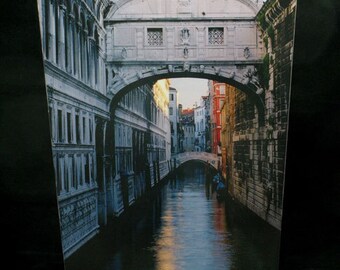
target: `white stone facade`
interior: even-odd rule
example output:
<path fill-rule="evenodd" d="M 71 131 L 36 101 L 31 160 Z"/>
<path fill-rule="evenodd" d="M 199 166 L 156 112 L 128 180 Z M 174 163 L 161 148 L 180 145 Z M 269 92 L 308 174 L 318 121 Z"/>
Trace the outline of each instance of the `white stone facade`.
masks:
<path fill-rule="evenodd" d="M 184 152 L 188 152 L 195 151 L 195 127 L 194 123 L 186 123 L 188 124 L 183 124 L 182 127 L 184 132 L 183 145 L 183 150 Z"/>
<path fill-rule="evenodd" d="M 159 101 L 164 99 L 155 96 L 151 85 L 159 79 L 177 77 L 196 77 L 216 80 L 236 86 L 254 100 L 259 117 L 259 123 L 264 121 L 266 105 L 263 99 L 263 87 L 259 84 L 255 66 L 261 64 L 266 50 L 259 28 L 254 19 L 263 1 L 251 0 L 38 0 L 39 5 L 40 23 L 50 118 L 52 148 L 60 212 L 61 233 L 64 252 L 66 258 L 97 233 L 101 224 L 106 224 L 107 218 L 122 213 L 125 203 L 129 205 L 144 192 L 147 184 L 143 179 L 147 179 L 144 166 L 148 167 L 151 187 L 169 172 L 170 149 L 173 154 L 179 152 L 177 123 L 179 122 L 176 90 L 172 89 L 175 98 L 168 103 L 173 112 L 166 112 Z M 205 118 L 203 112 L 197 123 L 197 131 L 203 131 Z M 169 121 L 173 123 L 171 133 Z M 146 146 L 141 150 L 140 145 Z"/>
<path fill-rule="evenodd" d="M 167 83 L 163 88 L 154 86 L 145 85 L 135 89 L 126 94 L 119 103 L 115 111 L 114 123 L 115 131 L 115 158 L 114 175 L 109 193 L 113 195 L 112 205 L 108 206 L 113 210 L 114 215 L 119 216 L 124 210 L 123 188 L 120 182 L 124 181 L 123 177 L 127 177 L 128 184 L 127 197 L 129 206 L 146 191 L 145 170 L 146 162 L 151 171 L 150 177 L 151 187 L 167 175 L 169 171 L 168 164 L 170 157 L 168 150 L 170 145 L 169 134 L 170 125 L 168 113 L 169 99 L 169 87 Z M 159 175 L 156 174 L 156 170 L 159 170 Z"/>
<path fill-rule="evenodd" d="M 206 110 L 205 103 L 202 98 L 200 101 L 200 106 L 196 107 L 194 110 L 195 131 L 195 151 L 200 152 L 205 151 L 206 147 L 206 135 L 205 137 L 206 129 Z"/>
<path fill-rule="evenodd" d="M 171 153 L 176 155 L 179 151 L 179 146 L 178 141 L 179 143 L 178 130 L 179 117 L 178 106 L 178 93 L 176 89 L 172 87 L 170 87 L 169 94 L 169 117 L 170 121 L 171 141 Z"/>
<path fill-rule="evenodd" d="M 99 227 L 98 218 L 98 192 L 103 180 L 98 175 L 98 162 L 97 145 L 99 141 L 103 141 L 100 130 L 104 128 L 105 122 L 109 120 L 109 100 L 106 96 L 105 73 L 105 33 L 103 25 L 103 11 L 108 5 L 109 1 L 74 1 L 38 0 L 39 7 L 43 49 L 45 62 L 45 75 L 49 104 L 52 149 L 59 205 L 62 241 L 64 253 L 66 257 L 98 232 Z"/>

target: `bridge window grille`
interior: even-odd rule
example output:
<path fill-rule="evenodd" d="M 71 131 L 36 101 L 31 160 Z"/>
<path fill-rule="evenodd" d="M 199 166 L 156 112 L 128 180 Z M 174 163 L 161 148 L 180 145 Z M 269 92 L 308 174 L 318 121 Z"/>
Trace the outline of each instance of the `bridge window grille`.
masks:
<path fill-rule="evenodd" d="M 161 28 L 148 28 L 147 31 L 147 44 L 150 46 L 163 46 L 163 29 Z"/>
<path fill-rule="evenodd" d="M 213 28 L 209 28 L 208 31 L 208 39 L 209 45 L 223 45 L 224 43 L 224 28 L 220 27 L 215 27 Z"/>

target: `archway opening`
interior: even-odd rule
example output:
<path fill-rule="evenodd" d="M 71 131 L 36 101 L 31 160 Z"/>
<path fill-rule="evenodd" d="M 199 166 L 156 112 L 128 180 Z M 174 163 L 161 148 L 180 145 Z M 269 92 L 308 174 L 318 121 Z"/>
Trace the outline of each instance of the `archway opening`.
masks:
<path fill-rule="evenodd" d="M 227 77 L 214 74 L 198 74 L 194 72 L 175 72 L 177 73 L 157 74 L 137 80 L 121 88 L 113 97 L 110 104 L 111 114 L 111 120 L 106 131 L 106 155 L 112 158 L 112 188 L 116 201 L 113 207 L 115 213 L 120 213 L 130 206 L 136 200 L 158 183 L 172 170 L 177 166 L 175 159 L 177 154 L 190 150 L 184 149 L 183 145 L 188 136 L 185 132 L 185 124 L 174 125 L 171 116 L 175 114 L 172 110 L 178 111 L 184 109 L 178 106 L 180 102 L 171 107 L 171 91 L 176 90 L 172 85 L 171 81 L 186 78 L 192 80 L 205 78 L 207 86 L 206 96 L 210 96 L 211 100 L 205 105 L 211 106 L 209 113 L 213 111 L 215 118 L 207 117 L 201 131 L 200 121 L 193 121 L 192 130 L 194 139 L 191 151 L 211 152 L 217 156 L 215 166 L 211 164 L 207 165 L 219 172 L 227 182 L 231 179 L 233 174 L 234 146 L 235 134 L 250 133 L 260 129 L 264 122 L 264 115 L 263 94 L 257 94 L 255 87 Z M 198 138 L 205 130 L 204 139 L 205 146 L 201 146 Z M 156 87 L 161 82 L 168 92 L 164 92 Z M 206 163 L 205 159 L 192 158 L 201 162 Z M 198 112 L 199 106 L 192 108 L 193 112 Z M 190 92 L 196 89 L 189 88 L 182 91 Z M 200 100 L 192 100 L 192 104 L 197 104 Z M 220 114 L 223 109 L 225 114 Z M 229 113 L 229 118 L 225 116 Z"/>
<path fill-rule="evenodd" d="M 265 123 L 265 113 L 264 92 L 259 92 L 259 88 L 253 84 L 248 82 L 250 81 L 242 78 L 234 79 L 233 74 L 228 77 L 217 74 L 211 73 L 201 73 L 189 71 L 185 71 L 173 73 L 168 71 L 168 69 L 164 69 L 167 70 L 161 74 L 157 74 L 137 79 L 128 84 L 123 86 L 119 85 L 120 89 L 114 93 L 111 99 L 110 104 L 110 109 L 112 114 L 121 98 L 129 92 L 139 87 L 147 84 L 152 85 L 159 80 L 165 79 L 186 78 L 201 79 L 205 79 L 227 84 L 234 87 L 240 91 L 246 94 L 248 101 L 256 106 L 258 116 L 258 120 L 259 126 L 263 126 Z"/>

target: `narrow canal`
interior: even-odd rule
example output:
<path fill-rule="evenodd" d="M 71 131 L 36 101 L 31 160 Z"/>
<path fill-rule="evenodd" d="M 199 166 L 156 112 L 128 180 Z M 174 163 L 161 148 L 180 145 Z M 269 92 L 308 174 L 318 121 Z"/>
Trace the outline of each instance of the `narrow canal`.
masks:
<path fill-rule="evenodd" d="M 278 269 L 279 233 L 240 208 L 235 208 L 232 202 L 217 200 L 210 184 L 206 182 L 206 177 L 204 165 L 200 163 L 189 163 L 180 168 L 177 175 L 169 180 L 149 199 L 142 202 L 122 218 L 120 226 L 111 225 L 66 261 L 66 270 L 90 269 L 95 270 L 154 270 L 217 270 L 222 269 L 245 270 L 272 270 Z"/>

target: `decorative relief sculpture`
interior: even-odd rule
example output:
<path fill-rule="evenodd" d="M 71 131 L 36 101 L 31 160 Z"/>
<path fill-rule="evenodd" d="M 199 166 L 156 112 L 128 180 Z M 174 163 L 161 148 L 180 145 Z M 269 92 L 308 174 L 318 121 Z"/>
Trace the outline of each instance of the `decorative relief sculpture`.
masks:
<path fill-rule="evenodd" d="M 127 52 L 126 48 L 123 48 L 121 52 L 121 56 L 124 60 L 127 56 Z"/>
<path fill-rule="evenodd" d="M 249 47 L 245 47 L 244 50 L 244 56 L 247 60 L 251 55 L 251 53 Z"/>
<path fill-rule="evenodd" d="M 183 70 L 185 71 L 189 71 L 190 69 L 190 64 L 187 62 L 186 61 L 183 65 Z"/>
<path fill-rule="evenodd" d="M 182 29 L 181 30 L 181 35 L 180 33 L 181 40 L 183 45 L 190 45 L 190 32 L 188 28 L 184 28 Z"/>
<path fill-rule="evenodd" d="M 186 46 L 183 51 L 183 54 L 184 58 L 188 58 L 189 52 L 188 48 Z"/>
<path fill-rule="evenodd" d="M 200 65 L 200 72 L 204 72 L 205 66 L 204 65 Z"/>
<path fill-rule="evenodd" d="M 215 74 L 219 75 L 221 71 L 221 68 L 219 67 L 214 67 Z"/>

